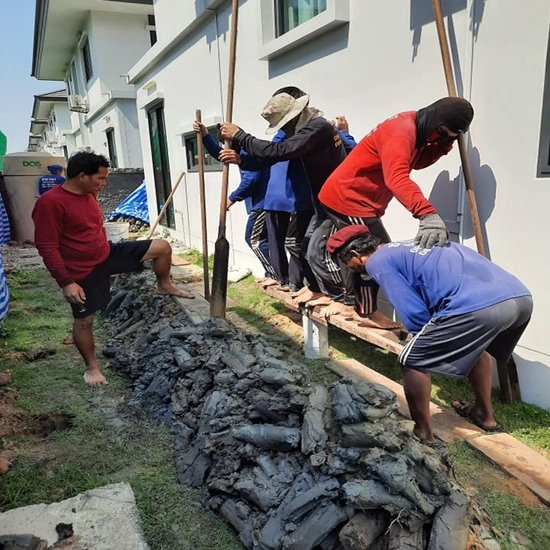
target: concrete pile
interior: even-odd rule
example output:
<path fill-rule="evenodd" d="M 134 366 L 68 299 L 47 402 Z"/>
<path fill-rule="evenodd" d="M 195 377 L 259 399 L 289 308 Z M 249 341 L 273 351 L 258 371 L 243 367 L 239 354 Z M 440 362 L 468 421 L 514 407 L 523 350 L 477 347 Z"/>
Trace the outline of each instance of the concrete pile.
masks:
<path fill-rule="evenodd" d="M 157 295 L 146 275 L 130 278 L 119 277 L 118 288 L 106 312 L 111 334 L 117 335 L 103 353 L 112 359 L 111 366 L 131 376 L 133 384 L 131 403 L 148 411 L 152 416 L 170 426 L 175 436 L 175 461 L 179 482 L 192 486 L 207 486 L 206 506 L 221 514 L 238 532 L 244 547 L 264 550 L 287 549 L 427 549 L 463 550 L 469 534 L 470 501 L 451 481 L 444 451 L 424 445 L 412 434 L 411 423 L 398 413 L 394 394 L 383 386 L 343 379 L 327 387 L 309 384 L 307 366 L 288 359 L 288 350 L 270 345 L 261 335 L 243 333 L 219 318 L 194 327 L 171 299 Z"/>

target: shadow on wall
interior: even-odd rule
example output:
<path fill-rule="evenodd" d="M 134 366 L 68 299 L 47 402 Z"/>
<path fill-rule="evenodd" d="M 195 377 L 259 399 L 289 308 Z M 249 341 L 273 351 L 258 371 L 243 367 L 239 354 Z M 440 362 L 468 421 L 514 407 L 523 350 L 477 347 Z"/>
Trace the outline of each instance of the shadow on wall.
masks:
<path fill-rule="evenodd" d="M 271 79 L 328 56 L 334 53 L 348 48 L 349 34 L 349 25 L 345 25 L 323 34 L 312 41 L 307 42 L 269 61 L 269 65 L 268 78 Z"/>
<path fill-rule="evenodd" d="M 454 70 L 458 96 L 464 96 L 464 90 L 460 65 L 460 59 L 458 53 L 456 34 L 452 15 L 466 9 L 467 5 L 467 0 L 445 0 L 441 2 L 443 17 L 446 20 L 450 53 Z M 410 23 L 410 28 L 413 32 L 412 37 L 412 61 L 416 58 L 421 43 L 422 27 L 427 24 L 432 24 L 434 21 L 434 14 L 432 1 L 428 0 L 411 0 Z M 471 11 L 469 15 L 470 22 L 469 27 L 473 34 L 474 41 L 477 39 L 484 11 L 485 0 L 478 0 L 472 3 Z M 439 49 L 439 43 L 432 45 Z"/>
<path fill-rule="evenodd" d="M 491 258 L 490 243 L 486 229 L 486 222 L 491 216 L 494 209 L 496 196 L 496 179 L 492 169 L 488 164 L 481 165 L 479 150 L 474 146 L 470 150 L 470 162 L 482 235 L 486 248 L 488 257 Z M 441 172 L 437 178 L 430 194 L 429 199 L 448 225 L 452 241 L 459 241 L 459 232 L 458 221 L 460 217 L 459 206 L 460 186 L 464 186 L 462 167 L 455 179 L 450 180 L 448 171 Z M 464 206 L 462 234 L 464 239 L 469 239 L 474 236 L 468 204 L 465 198 Z"/>

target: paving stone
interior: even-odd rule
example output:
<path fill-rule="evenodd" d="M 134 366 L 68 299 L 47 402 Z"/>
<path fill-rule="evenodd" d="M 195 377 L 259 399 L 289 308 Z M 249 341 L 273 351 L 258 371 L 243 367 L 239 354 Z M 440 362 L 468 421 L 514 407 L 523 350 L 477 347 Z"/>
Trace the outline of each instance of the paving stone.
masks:
<path fill-rule="evenodd" d="M 547 504 L 550 504 L 550 462 L 542 455 L 508 434 L 504 433 L 498 433 L 479 437 L 467 440 L 468 444 L 481 452 L 508 473 L 523 482 L 527 487 Z"/>
<path fill-rule="evenodd" d="M 127 483 L 118 483 L 89 491 L 58 503 L 33 505 L 15 509 L 0 514 L 0 535 L 33 535 L 46 541 L 51 545 L 59 541 L 55 526 L 61 523 L 72 524 L 75 538 L 78 542 L 78 547 L 99 550 L 147 550 L 149 547 L 143 536 L 139 521 L 139 516 L 131 486 Z"/>

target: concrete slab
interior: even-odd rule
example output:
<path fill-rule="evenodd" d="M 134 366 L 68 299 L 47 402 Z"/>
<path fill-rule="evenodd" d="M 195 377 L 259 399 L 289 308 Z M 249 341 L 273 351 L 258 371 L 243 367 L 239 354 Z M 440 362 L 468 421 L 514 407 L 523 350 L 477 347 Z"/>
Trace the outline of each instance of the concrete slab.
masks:
<path fill-rule="evenodd" d="M 543 456 L 523 443 L 506 433 L 497 433 L 471 439 L 467 439 L 467 443 L 482 453 L 508 473 L 521 481 L 534 493 L 546 503 L 550 505 L 550 462 Z"/>
<path fill-rule="evenodd" d="M 73 524 L 75 547 L 85 550 L 147 550 L 149 547 L 145 541 L 140 526 L 138 513 L 132 488 L 128 483 L 118 483 L 88 491 L 77 496 L 57 503 L 33 505 L 15 509 L 0 514 L 0 535 L 33 535 L 46 541 L 51 545 L 58 541 L 58 535 L 55 528 L 58 523 Z"/>

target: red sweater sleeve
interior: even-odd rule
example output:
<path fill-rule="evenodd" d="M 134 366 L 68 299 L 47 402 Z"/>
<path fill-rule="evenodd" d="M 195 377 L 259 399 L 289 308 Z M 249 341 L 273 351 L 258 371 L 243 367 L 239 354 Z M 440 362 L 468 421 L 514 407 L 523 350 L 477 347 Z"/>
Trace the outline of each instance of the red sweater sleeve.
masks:
<path fill-rule="evenodd" d="M 431 213 L 436 213 L 436 210 L 430 202 L 426 199 L 418 186 L 410 177 L 410 173 L 412 169 L 411 162 L 415 152 L 414 147 L 408 135 L 396 135 L 384 142 L 379 152 L 382 168 L 384 181 L 386 185 L 401 204 L 411 212 L 415 218 Z"/>
<path fill-rule="evenodd" d="M 69 284 L 74 283 L 74 279 L 70 276 L 60 253 L 60 243 L 63 214 L 63 206 L 53 201 L 49 201 L 44 198 L 38 200 L 34 208 L 32 215 L 35 227 L 35 241 L 38 252 L 42 257 L 47 268 L 58 284 L 62 288 Z"/>

